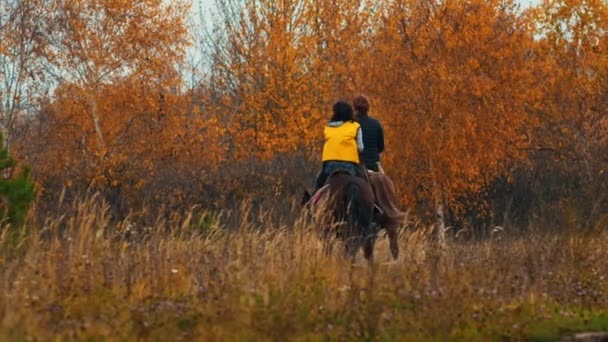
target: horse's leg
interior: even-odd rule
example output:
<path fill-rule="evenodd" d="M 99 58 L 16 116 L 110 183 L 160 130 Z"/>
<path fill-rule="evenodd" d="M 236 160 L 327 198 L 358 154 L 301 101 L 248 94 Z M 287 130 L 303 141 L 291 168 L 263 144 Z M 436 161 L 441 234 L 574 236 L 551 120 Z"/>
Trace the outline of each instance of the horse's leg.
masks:
<path fill-rule="evenodd" d="M 397 260 L 399 256 L 399 251 L 398 232 L 397 225 L 393 224 L 389 224 L 388 226 L 387 224 L 386 230 L 389 240 L 390 247 L 390 251 L 392 255 L 394 260 Z"/>
<path fill-rule="evenodd" d="M 323 241 L 324 247 L 323 247 L 325 255 L 329 256 L 332 254 L 333 248 L 333 239 L 331 238 L 331 234 L 325 234 L 325 236 L 323 237 Z"/>
<path fill-rule="evenodd" d="M 373 262 L 374 254 L 374 249 L 376 237 L 375 236 L 370 236 L 365 238 L 363 247 L 364 251 L 364 255 L 368 262 Z"/>
<path fill-rule="evenodd" d="M 346 254 L 351 258 L 353 262 L 354 262 L 356 255 L 361 244 L 360 245 L 360 240 L 358 237 L 354 237 L 348 236 L 344 241 Z"/>

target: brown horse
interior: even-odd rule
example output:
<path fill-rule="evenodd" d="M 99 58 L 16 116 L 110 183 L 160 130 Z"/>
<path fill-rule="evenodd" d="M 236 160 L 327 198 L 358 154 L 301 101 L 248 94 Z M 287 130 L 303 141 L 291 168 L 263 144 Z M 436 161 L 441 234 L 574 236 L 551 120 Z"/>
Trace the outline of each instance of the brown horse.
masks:
<path fill-rule="evenodd" d="M 321 193 L 315 195 L 312 201 L 309 192 L 305 196 L 306 202 L 311 206 L 316 216 L 322 219 L 324 237 L 328 239 L 328 248 L 330 237 L 335 236 L 344 241 L 346 253 L 354 258 L 359 248 L 363 248 L 365 258 L 370 261 L 373 259 L 374 247 L 378 232 L 377 226 L 374 222 L 374 195 L 371 185 L 364 180 L 344 172 L 338 172 L 331 175 L 326 182 L 326 186 L 321 189 Z"/>

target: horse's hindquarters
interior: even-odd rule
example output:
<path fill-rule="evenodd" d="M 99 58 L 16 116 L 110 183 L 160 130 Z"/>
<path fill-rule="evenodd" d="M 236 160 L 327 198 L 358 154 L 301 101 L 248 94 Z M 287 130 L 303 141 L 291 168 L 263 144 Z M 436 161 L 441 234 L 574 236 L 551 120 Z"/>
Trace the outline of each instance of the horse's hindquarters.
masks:
<path fill-rule="evenodd" d="M 372 226 L 374 207 L 374 195 L 370 184 L 360 178 L 345 174 L 337 174 L 331 176 L 327 181 L 326 186 L 321 193 L 315 194 L 310 202 L 314 219 L 322 228 L 325 240 L 337 237 L 344 242 L 347 253 L 352 256 L 363 246 L 366 258 L 371 259 L 373 255 L 373 247 L 377 233 Z"/>

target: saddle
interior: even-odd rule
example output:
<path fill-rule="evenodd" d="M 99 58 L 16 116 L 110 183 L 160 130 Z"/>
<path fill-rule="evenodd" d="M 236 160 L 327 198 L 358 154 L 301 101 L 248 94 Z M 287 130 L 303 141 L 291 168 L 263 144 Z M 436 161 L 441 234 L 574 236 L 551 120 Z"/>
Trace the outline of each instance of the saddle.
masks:
<path fill-rule="evenodd" d="M 370 174 L 372 171 L 368 170 L 360 166 L 361 176 L 357 178 L 361 178 L 370 185 L 374 194 L 375 199 L 374 208 L 375 214 L 384 214 L 384 210 L 382 206 L 378 201 L 378 196 L 376 193 L 376 188 L 380 190 L 377 191 L 382 191 L 382 199 L 387 197 L 385 193 L 379 185 L 375 187 L 371 179 Z M 325 184 L 314 193 L 310 199 L 310 203 L 314 204 L 318 203 L 328 189 L 328 185 L 327 183 L 332 176 L 343 174 L 346 175 L 352 175 L 349 171 L 345 169 L 335 169 L 327 178 Z M 378 185 L 381 183 L 377 182 Z"/>
<path fill-rule="evenodd" d="M 350 175 L 352 174 L 347 170 L 345 169 L 337 169 L 327 176 L 326 182 L 333 176 L 341 174 Z"/>
<path fill-rule="evenodd" d="M 317 189 L 312 192 L 310 198 L 306 202 L 313 205 L 317 204 L 327 191 L 328 191 L 329 187 L 328 181 L 334 176 L 339 175 L 351 175 L 350 171 L 346 169 L 336 169 L 327 176 L 324 183 L 321 187 Z M 364 179 L 367 183 L 371 185 L 367 176 L 366 173 L 362 171 L 361 174 L 364 177 L 357 177 Z"/>

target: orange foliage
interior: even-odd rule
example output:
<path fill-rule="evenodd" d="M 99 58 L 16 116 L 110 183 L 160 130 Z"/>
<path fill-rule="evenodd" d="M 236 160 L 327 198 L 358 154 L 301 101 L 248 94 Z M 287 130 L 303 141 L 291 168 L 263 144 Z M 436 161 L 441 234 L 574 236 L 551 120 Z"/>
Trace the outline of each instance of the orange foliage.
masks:
<path fill-rule="evenodd" d="M 53 100 L 46 110 L 53 114 L 44 119 L 47 125 L 47 160 L 37 166 L 37 173 L 48 177 L 78 174 L 93 186 L 117 186 L 129 180 L 142 180 L 131 173 L 145 174 L 153 170 L 149 156 L 162 159 L 169 155 L 180 136 L 185 117 L 183 99 L 177 95 L 181 82 L 175 68 L 181 61 L 187 41 L 187 31 L 183 20 L 186 7 L 177 3 L 168 6 L 159 1 L 145 1 L 139 2 L 115 0 L 102 1 L 74 0 L 59 0 L 47 3 L 49 14 L 39 19 L 48 31 L 43 45 L 42 62 L 59 82 L 54 91 Z M 65 178 L 68 185 L 74 180 Z"/>
<path fill-rule="evenodd" d="M 394 179 L 407 205 L 418 207 L 420 213 L 444 215 L 447 210 L 457 214 L 467 207 L 462 198 L 480 195 L 494 179 L 509 176 L 514 166 L 529 165 L 529 158 L 537 149 L 553 149 L 588 160 L 590 174 L 602 172 L 606 163 L 598 161 L 607 136 L 606 108 L 608 67 L 608 6 L 600 0 L 548 0 L 533 10 L 523 11 L 511 0 L 426 1 L 312 0 L 216 0 L 217 21 L 205 37 L 206 77 L 187 92 L 179 71 L 189 40 L 185 19 L 186 6 L 182 2 L 107 0 L 56 0 L 47 2 L 47 14 L 37 21 L 43 36 L 36 39 L 36 60 L 48 79 L 59 80 L 40 112 L 38 138 L 20 143 L 23 156 L 32 162 L 39 179 L 61 178 L 68 184 L 76 180 L 97 186 L 137 190 L 160 175 L 204 182 L 232 177 L 231 168 L 261 176 L 271 166 L 283 169 L 281 179 L 264 180 L 264 189 L 277 196 L 286 175 L 305 163 L 317 168 L 323 128 L 333 101 L 362 92 L 372 97 L 371 115 L 381 119 L 387 135 L 386 169 Z M 239 194 L 259 190 L 235 181 L 228 186 L 218 185 L 219 190 L 234 190 Z M 285 158 L 297 163 L 271 164 Z"/>
<path fill-rule="evenodd" d="M 218 8 L 223 9 L 221 25 L 213 53 L 213 62 L 210 81 L 213 92 L 210 110 L 226 123 L 230 137 L 231 151 L 239 158 L 255 158 L 269 159 L 277 153 L 298 153 L 312 159 L 311 150 L 318 151 L 320 140 L 319 132 L 328 115 L 331 102 L 337 98 L 346 95 L 355 88 L 351 83 L 355 54 L 363 49 L 365 16 L 358 15 L 359 9 L 368 3 L 362 0 L 337 2 L 331 1 L 264 1 L 248 1 L 241 9 L 233 3 L 226 1 L 218 1 Z M 240 21 L 230 21 L 232 13 L 239 13 Z"/>
<path fill-rule="evenodd" d="M 408 1 L 396 2 L 389 7 L 375 42 L 372 69 L 374 75 L 383 75 L 368 84 L 379 107 L 378 115 L 384 119 L 389 140 L 388 149 L 389 172 L 398 178 L 405 198 L 428 200 L 437 210 L 449 203 L 454 211 L 455 200 L 470 193 L 478 193 L 493 179 L 506 173 L 510 163 L 524 159 L 530 146 L 533 129 L 540 124 L 535 114 L 543 94 L 539 85 L 547 72 L 534 54 L 534 38 L 527 21 L 509 1 L 471 1 L 422 2 Z"/>
<path fill-rule="evenodd" d="M 593 178 L 605 169 L 605 150 L 608 137 L 608 127 L 607 123 L 608 105 L 608 5 L 605 1 L 595 0 L 571 1 L 545 1 L 531 13 L 534 17 L 540 39 L 540 49 L 548 62 L 553 64 L 547 95 L 544 99 L 543 110 L 548 120 L 553 123 L 541 137 L 545 145 L 559 152 L 562 158 L 583 159 L 584 171 L 588 178 Z"/>

